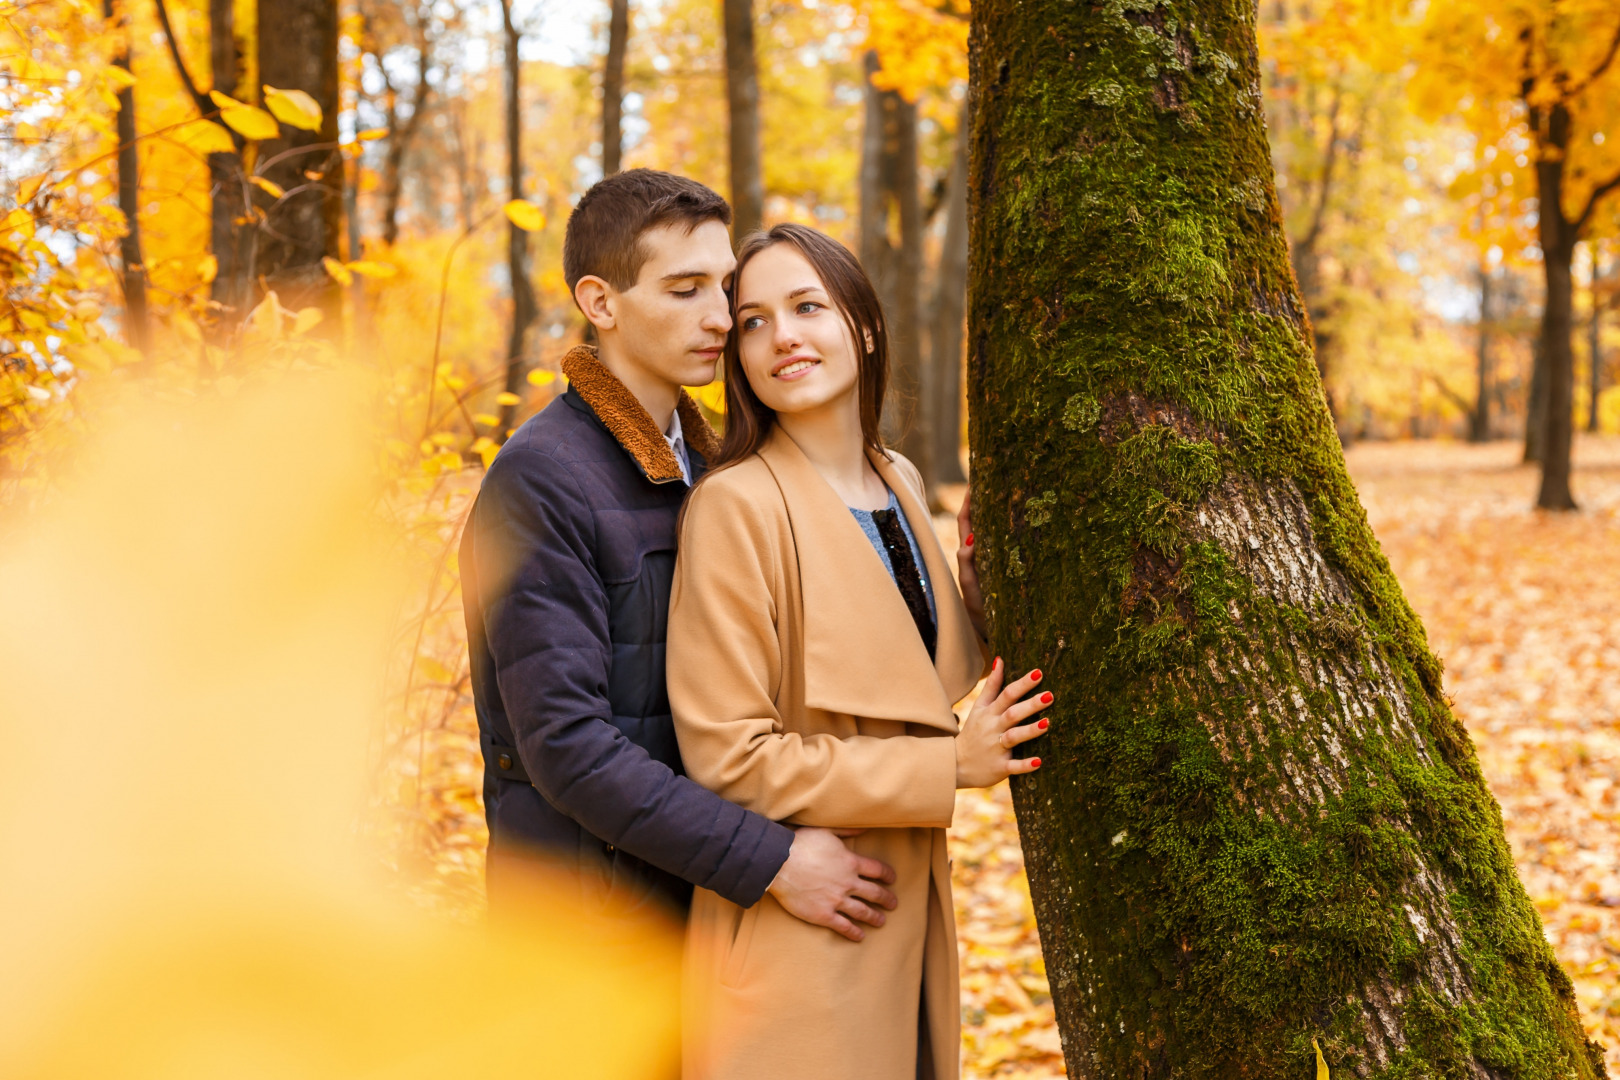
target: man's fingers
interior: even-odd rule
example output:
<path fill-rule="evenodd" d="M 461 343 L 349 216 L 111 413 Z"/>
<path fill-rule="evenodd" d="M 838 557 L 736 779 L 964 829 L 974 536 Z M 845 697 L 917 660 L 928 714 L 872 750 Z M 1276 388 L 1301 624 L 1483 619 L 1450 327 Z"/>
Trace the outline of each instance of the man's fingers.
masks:
<path fill-rule="evenodd" d="M 852 921 L 863 923 L 876 927 L 882 926 L 886 920 L 886 914 L 880 910 L 872 907 L 853 897 L 846 897 L 844 901 L 840 904 L 838 910 Z"/>
<path fill-rule="evenodd" d="M 830 830 L 837 836 L 845 839 L 861 835 L 867 830 L 863 828 L 844 828 Z"/>
<path fill-rule="evenodd" d="M 898 901 L 897 896 L 890 890 L 873 881 L 862 880 L 850 891 L 853 895 L 869 904 L 889 910 L 896 909 Z"/>
<path fill-rule="evenodd" d="M 896 879 L 896 873 L 892 867 L 879 860 L 863 856 L 857 856 L 857 872 L 861 878 L 871 879 L 886 884 L 893 883 Z"/>
<path fill-rule="evenodd" d="M 1033 723 L 1011 728 L 1002 735 L 1002 744 L 1009 748 L 1031 740 L 1046 733 L 1046 728 L 1041 726 L 1041 723 Z"/>
<path fill-rule="evenodd" d="M 865 934 L 863 930 L 841 914 L 834 912 L 830 919 L 823 925 L 844 937 L 854 942 L 861 942 L 864 938 Z"/>

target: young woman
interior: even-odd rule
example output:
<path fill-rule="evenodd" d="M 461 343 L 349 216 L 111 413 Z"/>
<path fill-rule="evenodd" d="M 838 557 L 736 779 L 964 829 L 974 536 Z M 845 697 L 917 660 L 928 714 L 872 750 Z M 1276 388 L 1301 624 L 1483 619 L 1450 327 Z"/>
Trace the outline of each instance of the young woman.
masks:
<path fill-rule="evenodd" d="M 1046 720 L 1022 724 L 1052 699 L 1046 692 L 1024 702 L 1041 677 L 1037 670 L 1005 687 L 999 660 L 961 729 L 951 708 L 986 670 L 984 645 L 943 559 L 916 469 L 883 446 L 878 423 L 887 376 L 887 340 L 878 299 L 857 261 L 838 242 L 803 226 L 781 225 L 743 242 L 734 282 L 734 325 L 725 360 L 728 424 L 719 463 L 688 498 L 672 594 L 666 675 L 682 758 L 691 777 L 731 800 L 786 824 L 862 830 L 848 841 L 857 852 L 893 866 L 898 906 L 858 943 L 791 917 L 769 895 L 746 910 L 700 888 L 689 921 L 684 1020 L 684 1080 L 955 1080 L 959 1072 L 959 990 L 946 838 L 957 788 L 989 785 L 1039 766 L 1039 759 L 1013 759 L 1012 748 L 1044 732 Z"/>

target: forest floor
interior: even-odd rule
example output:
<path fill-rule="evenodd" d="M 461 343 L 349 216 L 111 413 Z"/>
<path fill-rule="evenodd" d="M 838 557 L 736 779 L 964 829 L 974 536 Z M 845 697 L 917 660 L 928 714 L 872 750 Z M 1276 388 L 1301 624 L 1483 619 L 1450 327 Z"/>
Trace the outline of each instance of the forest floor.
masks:
<path fill-rule="evenodd" d="M 1445 685 L 1476 745 L 1483 770 L 1499 802 L 1519 873 L 1544 920 L 1547 936 L 1575 983 L 1587 1032 L 1605 1046 L 1611 1075 L 1620 1077 L 1620 439 L 1585 439 L 1577 446 L 1576 515 L 1548 515 L 1531 510 L 1539 473 L 1520 464 L 1517 442 L 1476 446 L 1445 442 L 1358 444 L 1348 454 L 1350 468 L 1377 536 L 1446 667 Z M 964 1077 L 1064 1075 L 1008 790 L 1005 784 L 988 791 L 960 792 L 952 838 L 964 989 Z M 940 521 L 943 540 L 955 542 L 954 522 Z"/>
<path fill-rule="evenodd" d="M 1583 439 L 1577 444 L 1576 515 L 1547 515 L 1531 510 L 1539 474 L 1520 464 L 1517 443 L 1402 442 L 1358 445 L 1348 453 L 1349 465 L 1372 524 L 1446 671 L 1446 687 L 1475 742 L 1485 774 L 1502 808 L 1516 863 L 1559 958 L 1573 977 L 1587 1030 L 1607 1048 L 1610 1074 L 1620 1079 L 1620 439 Z M 1053 1077 L 1064 1073 L 1008 788 L 960 793 L 952 842 L 964 997 L 964 1077 Z M 482 768 L 465 676 L 466 653 L 452 596 L 436 602 L 435 661 L 417 659 L 436 681 L 415 705 L 421 718 L 384 756 L 395 788 L 379 797 L 396 808 L 396 864 L 418 900 L 456 919 L 475 920 L 482 909 L 482 857 L 486 838 L 478 792 Z M 936 521 L 947 550 L 955 550 L 955 521 Z"/>

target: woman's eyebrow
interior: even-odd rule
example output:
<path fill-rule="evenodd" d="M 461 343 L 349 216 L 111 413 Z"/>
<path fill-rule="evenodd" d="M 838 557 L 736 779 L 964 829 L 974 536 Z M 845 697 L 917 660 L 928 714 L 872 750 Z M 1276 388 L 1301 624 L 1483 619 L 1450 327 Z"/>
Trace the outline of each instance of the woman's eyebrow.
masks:
<path fill-rule="evenodd" d="M 807 293 L 816 292 L 821 292 L 822 288 L 818 285 L 806 285 L 798 288 L 792 291 L 788 294 L 788 299 L 793 299 Z"/>

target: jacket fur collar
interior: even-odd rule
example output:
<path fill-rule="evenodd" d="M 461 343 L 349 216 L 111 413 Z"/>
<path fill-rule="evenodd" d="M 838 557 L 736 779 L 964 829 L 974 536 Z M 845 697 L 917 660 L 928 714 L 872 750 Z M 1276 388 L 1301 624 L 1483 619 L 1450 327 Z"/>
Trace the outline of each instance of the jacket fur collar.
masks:
<path fill-rule="evenodd" d="M 626 387 L 599 360 L 594 347 L 582 345 L 572 348 L 560 364 L 574 389 L 624 448 L 649 479 L 656 483 L 682 480 L 681 468 L 669 444 L 649 413 Z M 700 455 L 706 464 L 714 460 L 720 448 L 720 440 L 691 396 L 682 389 L 676 404 L 684 439 L 689 449 Z"/>

